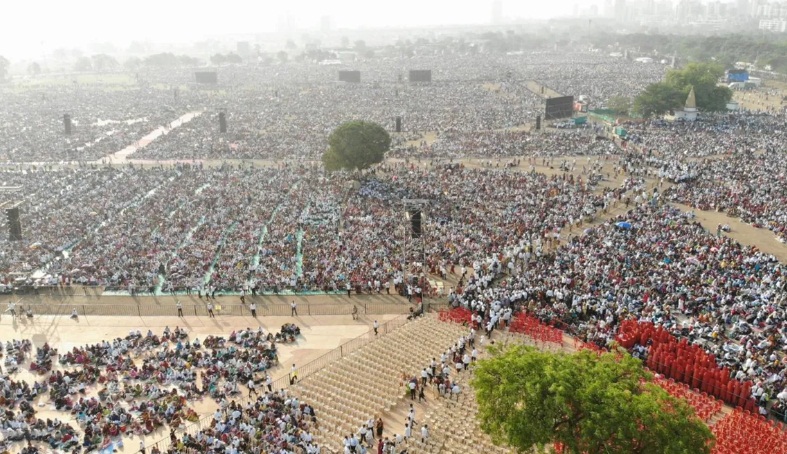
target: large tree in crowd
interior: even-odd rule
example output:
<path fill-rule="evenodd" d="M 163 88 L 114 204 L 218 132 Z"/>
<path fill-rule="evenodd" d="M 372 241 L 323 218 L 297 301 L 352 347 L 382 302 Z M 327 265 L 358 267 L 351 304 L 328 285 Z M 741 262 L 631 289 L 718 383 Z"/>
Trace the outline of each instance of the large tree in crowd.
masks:
<path fill-rule="evenodd" d="M 391 138 L 387 131 L 381 126 L 375 123 L 362 121 L 351 121 L 343 124 L 333 131 L 329 138 L 329 149 L 321 156 L 326 170 L 332 171 L 341 169 L 354 170 L 362 170 L 383 161 L 385 153 L 390 148 Z"/>
<path fill-rule="evenodd" d="M 569 453 L 654 453 L 695 454 L 710 453 L 712 436 L 708 427 L 697 418 L 686 402 L 675 399 L 655 384 L 647 382 L 650 377 L 639 361 L 624 352 L 598 355 L 586 350 L 573 354 L 541 352 L 530 347 L 516 346 L 502 350 L 493 350 L 493 356 L 479 362 L 472 384 L 478 400 L 481 428 L 490 434 L 495 443 L 506 443 L 521 452 L 530 452 L 534 446 L 543 449 L 550 444 L 561 443 Z"/>
<path fill-rule="evenodd" d="M 728 102 L 732 99 L 732 90 L 717 83 L 724 74 L 724 67 L 714 63 L 690 63 L 682 69 L 668 72 L 664 81 L 649 85 L 646 90 L 635 99 L 634 108 L 640 115 L 647 116 L 661 115 L 671 110 L 681 107 L 693 86 L 698 109 L 706 111 L 724 111 Z"/>
<path fill-rule="evenodd" d="M 639 95 L 634 99 L 633 108 L 635 112 L 645 117 L 649 117 L 661 115 L 671 110 L 679 108 L 685 103 L 688 94 L 664 82 L 659 82 L 650 85 Z"/>
<path fill-rule="evenodd" d="M 6 79 L 10 65 L 10 62 L 6 58 L 1 55 L 0 56 L 0 82 L 2 82 Z"/>

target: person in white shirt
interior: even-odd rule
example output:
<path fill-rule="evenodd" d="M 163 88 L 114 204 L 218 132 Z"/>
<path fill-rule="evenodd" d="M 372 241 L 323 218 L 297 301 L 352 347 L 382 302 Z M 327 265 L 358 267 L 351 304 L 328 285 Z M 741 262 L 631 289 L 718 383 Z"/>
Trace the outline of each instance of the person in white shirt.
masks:
<path fill-rule="evenodd" d="M 424 424 L 421 429 L 421 441 L 422 443 L 426 443 L 429 437 L 428 425 Z"/>

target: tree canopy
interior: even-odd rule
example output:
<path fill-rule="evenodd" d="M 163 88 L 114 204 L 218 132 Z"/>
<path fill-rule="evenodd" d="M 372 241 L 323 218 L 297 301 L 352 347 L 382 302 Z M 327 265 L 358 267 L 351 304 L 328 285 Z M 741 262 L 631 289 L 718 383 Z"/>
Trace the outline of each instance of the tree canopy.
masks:
<path fill-rule="evenodd" d="M 10 65 L 10 62 L 6 58 L 1 55 L 0 56 L 0 82 L 4 81 L 6 79 Z"/>
<path fill-rule="evenodd" d="M 331 171 L 342 169 L 353 170 L 361 170 L 383 161 L 385 153 L 389 149 L 391 142 L 391 137 L 383 127 L 375 123 L 362 121 L 351 121 L 342 124 L 332 132 L 329 138 L 329 148 L 321 157 L 326 170 Z"/>
<path fill-rule="evenodd" d="M 718 81 L 724 74 L 724 68 L 720 65 L 713 63 L 690 63 L 681 69 L 668 71 L 664 81 L 649 85 L 635 100 L 634 107 L 639 114 L 646 116 L 660 115 L 682 106 L 690 90 L 694 88 L 698 108 L 707 111 L 725 111 L 727 103 L 732 99 L 732 92 L 729 88 L 718 85 Z"/>
<path fill-rule="evenodd" d="M 706 36 L 681 34 L 638 33 L 622 34 L 615 32 L 594 33 L 589 39 L 596 47 L 603 48 L 607 46 L 621 46 L 633 49 L 652 50 L 663 56 L 677 55 L 679 59 L 693 61 L 707 61 L 712 60 L 728 67 L 739 61 L 755 63 L 761 67 L 768 65 L 775 71 L 787 72 L 787 40 L 783 34 L 739 34 L 729 33 Z"/>
<path fill-rule="evenodd" d="M 521 452 L 529 452 L 535 446 L 541 449 L 550 444 L 561 443 L 567 452 L 647 454 L 665 453 L 686 454 L 710 453 L 712 434 L 685 401 L 674 398 L 655 384 L 648 382 L 650 377 L 639 361 L 624 353 L 606 353 L 601 355 L 585 350 L 574 354 L 540 352 L 531 347 L 515 346 L 504 350 L 493 351 L 493 357 L 479 361 L 472 384 L 478 400 L 481 427 L 497 443 L 506 443 Z"/>

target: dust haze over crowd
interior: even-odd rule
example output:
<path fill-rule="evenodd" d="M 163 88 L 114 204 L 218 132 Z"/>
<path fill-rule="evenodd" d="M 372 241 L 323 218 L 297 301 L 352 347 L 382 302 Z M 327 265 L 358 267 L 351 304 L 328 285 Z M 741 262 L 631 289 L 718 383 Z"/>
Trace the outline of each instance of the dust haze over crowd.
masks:
<path fill-rule="evenodd" d="M 527 1 L 516 2 L 431 0 L 427 1 L 407 0 L 382 3 L 373 3 L 356 0 L 298 0 L 282 2 L 247 2 L 239 0 L 216 2 L 193 2 L 181 0 L 162 2 L 147 0 L 125 3 L 106 2 L 94 0 L 78 0 L 66 3 L 47 0 L 34 0 L 25 2 L 8 2 L 2 6 L 5 23 L 0 32 L 0 54 L 10 58 L 36 58 L 42 53 L 58 47 L 84 46 L 93 43 L 110 43 L 122 49 L 133 41 L 178 43 L 232 34 L 298 33 L 319 30 L 328 22 L 333 29 L 368 29 L 386 27 L 414 27 L 469 24 L 487 24 L 492 22 L 495 8 L 509 20 L 543 19 L 568 14 L 576 1 L 559 0 L 546 3 Z"/>

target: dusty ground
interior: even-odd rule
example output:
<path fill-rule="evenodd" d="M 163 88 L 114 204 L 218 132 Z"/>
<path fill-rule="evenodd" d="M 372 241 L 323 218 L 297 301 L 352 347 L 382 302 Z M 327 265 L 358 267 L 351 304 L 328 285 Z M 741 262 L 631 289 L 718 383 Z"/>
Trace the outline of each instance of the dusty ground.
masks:
<path fill-rule="evenodd" d="M 38 316 L 31 320 L 23 318 L 12 319 L 8 313 L 0 314 L 0 343 L 15 339 L 30 339 L 36 347 L 48 343 L 63 352 L 74 347 L 127 336 L 130 330 L 140 330 L 143 334 L 150 330 L 159 336 L 167 325 L 172 329 L 178 326 L 189 331 L 191 341 L 197 338 L 202 340 L 209 335 L 228 336 L 232 331 L 252 327 L 262 326 L 266 331 L 278 331 L 283 323 L 296 323 L 301 329 L 301 336 L 292 344 L 280 344 L 278 350 L 280 365 L 270 370 L 271 376 L 274 380 L 288 375 L 291 363 L 301 367 L 351 339 L 361 336 L 371 336 L 372 318 L 362 317 L 355 322 L 348 316 L 322 316 L 272 317 L 261 319 L 249 317 L 220 317 L 215 318 L 197 317 L 80 317 L 74 320 L 67 316 Z M 34 404 L 39 418 L 57 418 L 76 427 L 76 422 L 70 414 L 56 411 L 47 397 L 39 397 Z M 216 408 L 216 404 L 210 397 L 189 404 L 201 415 L 211 414 Z M 41 377 L 30 373 L 27 360 L 25 366 L 11 377 L 16 380 L 24 379 L 31 383 Z M 139 438 L 126 437 L 120 452 L 136 453 L 139 445 Z M 150 447 L 167 436 L 168 429 L 158 431 L 144 438 L 146 446 Z M 374 316 L 382 324 L 396 316 L 392 315 Z M 100 388 L 90 387 L 87 396 L 95 396 Z M 17 442 L 11 452 L 18 452 L 20 446 Z"/>

